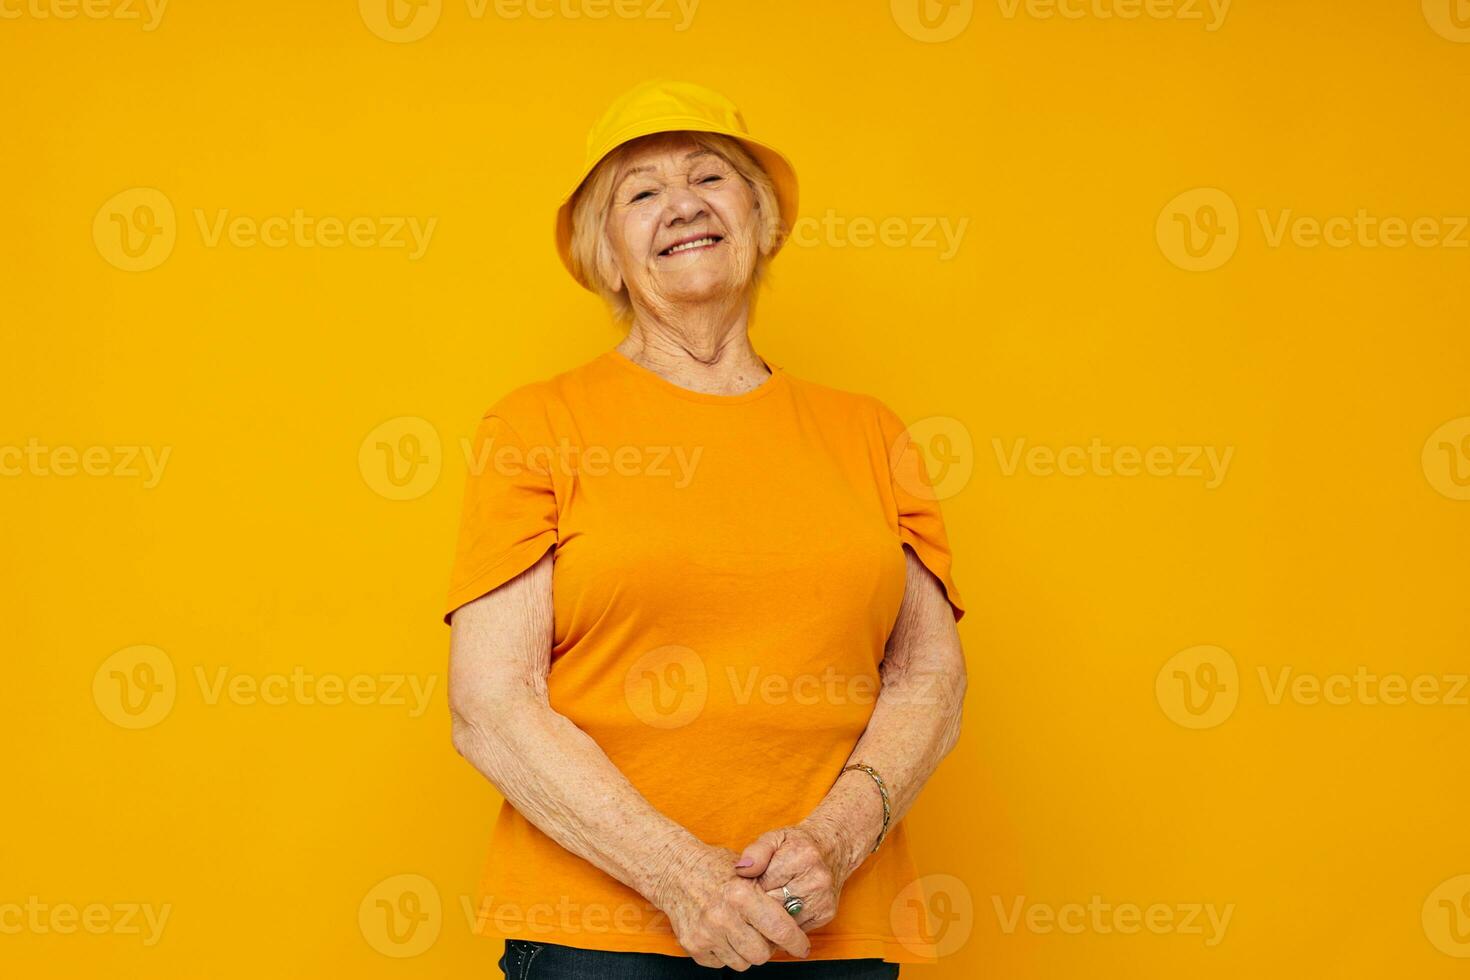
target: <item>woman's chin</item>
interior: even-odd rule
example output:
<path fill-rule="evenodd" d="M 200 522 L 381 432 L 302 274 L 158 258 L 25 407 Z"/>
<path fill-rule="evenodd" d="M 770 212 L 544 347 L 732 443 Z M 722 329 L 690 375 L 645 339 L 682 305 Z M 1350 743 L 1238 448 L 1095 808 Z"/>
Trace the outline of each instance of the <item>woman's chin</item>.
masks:
<path fill-rule="evenodd" d="M 704 303 L 727 296 L 737 291 L 726 276 L 704 271 L 691 271 L 687 274 L 668 277 L 661 283 L 658 292 L 669 302 L 680 304 Z"/>

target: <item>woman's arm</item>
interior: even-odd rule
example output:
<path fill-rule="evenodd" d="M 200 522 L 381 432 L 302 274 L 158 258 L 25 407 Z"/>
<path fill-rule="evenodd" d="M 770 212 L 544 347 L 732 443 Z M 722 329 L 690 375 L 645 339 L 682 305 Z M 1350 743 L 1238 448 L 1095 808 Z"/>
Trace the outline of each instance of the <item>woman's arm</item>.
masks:
<path fill-rule="evenodd" d="M 847 763 L 865 762 L 881 775 L 889 793 L 891 808 L 890 828 L 897 823 L 915 801 L 933 772 L 958 741 L 967 676 L 963 652 L 953 612 L 939 581 L 906 545 L 907 569 L 905 595 L 881 665 L 882 683 L 872 716 Z M 849 872 L 859 866 L 870 851 L 882 826 L 881 796 L 871 777 L 859 770 L 844 773 L 806 822 L 819 830 L 824 829 L 846 861 Z"/>
<path fill-rule="evenodd" d="M 668 915 L 677 938 L 705 966 L 763 962 L 770 954 L 765 937 L 797 956 L 804 956 L 810 944 L 778 904 L 732 873 L 733 853 L 709 847 L 650 805 L 591 738 L 550 706 L 547 683 L 553 639 L 552 586 L 553 559 L 549 551 L 534 567 L 453 613 L 448 687 L 455 748 L 525 817 L 553 840 L 641 894 Z"/>
<path fill-rule="evenodd" d="M 904 597 L 881 664 L 881 688 L 867 726 L 847 761 L 869 764 L 884 779 L 891 805 L 890 829 L 904 816 L 939 763 L 957 743 L 967 679 L 962 649 L 952 610 L 940 582 L 905 544 L 907 567 Z M 817 807 L 799 825 L 766 833 L 742 853 L 742 876 L 764 875 L 763 886 L 775 890 L 789 881 L 792 893 L 808 898 L 808 911 L 798 919 L 804 929 L 819 928 L 834 916 L 842 884 L 870 853 L 884 822 L 881 795 L 872 778 L 859 769 L 844 773 Z"/>

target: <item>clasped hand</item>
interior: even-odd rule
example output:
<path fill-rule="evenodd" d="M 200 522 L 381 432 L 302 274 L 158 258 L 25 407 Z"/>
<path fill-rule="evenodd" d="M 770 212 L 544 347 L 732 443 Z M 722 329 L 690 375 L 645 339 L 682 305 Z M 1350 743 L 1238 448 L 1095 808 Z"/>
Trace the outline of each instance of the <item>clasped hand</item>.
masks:
<path fill-rule="evenodd" d="M 807 934 L 834 919 L 845 875 L 832 843 L 807 826 L 791 826 L 765 832 L 738 855 L 726 848 L 701 845 L 670 878 L 659 906 L 668 916 L 677 941 L 696 962 L 707 967 L 728 966 L 738 971 L 768 962 L 776 948 L 803 959 L 811 952 Z M 795 918 L 784 909 L 782 886 L 803 900 L 803 910 Z"/>

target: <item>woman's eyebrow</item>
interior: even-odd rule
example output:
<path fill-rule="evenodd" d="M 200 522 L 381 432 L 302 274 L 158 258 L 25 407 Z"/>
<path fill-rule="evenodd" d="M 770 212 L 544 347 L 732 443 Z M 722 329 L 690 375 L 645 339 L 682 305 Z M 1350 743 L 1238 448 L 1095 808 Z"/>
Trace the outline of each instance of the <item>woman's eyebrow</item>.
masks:
<path fill-rule="evenodd" d="M 618 181 L 618 187 L 629 178 L 638 174 L 655 171 L 655 167 L 651 165 L 644 165 L 627 170 Z M 701 157 L 717 155 L 706 149 L 700 149 L 691 152 L 683 158 L 686 163 Z"/>

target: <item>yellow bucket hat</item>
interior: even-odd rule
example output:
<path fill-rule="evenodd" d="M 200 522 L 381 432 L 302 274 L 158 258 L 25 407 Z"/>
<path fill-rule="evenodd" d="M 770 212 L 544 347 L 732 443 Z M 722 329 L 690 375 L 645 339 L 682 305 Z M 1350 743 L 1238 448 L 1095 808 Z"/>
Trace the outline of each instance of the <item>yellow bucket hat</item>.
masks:
<path fill-rule="evenodd" d="M 636 138 L 662 132 L 693 131 L 722 134 L 739 140 L 764 168 L 774 184 L 783 224 L 788 233 L 796 218 L 798 203 L 798 183 L 793 165 L 778 149 L 750 135 L 742 113 L 729 99 L 705 87 L 686 82 L 658 79 L 644 82 L 615 99 L 588 133 L 586 156 L 580 173 L 562 200 L 556 216 L 556 243 L 564 266 L 577 278 L 571 263 L 572 214 L 575 195 L 595 167 L 617 147 Z"/>

